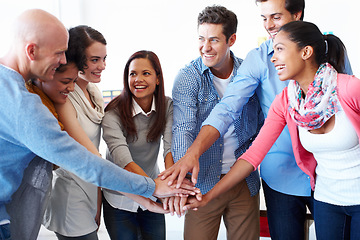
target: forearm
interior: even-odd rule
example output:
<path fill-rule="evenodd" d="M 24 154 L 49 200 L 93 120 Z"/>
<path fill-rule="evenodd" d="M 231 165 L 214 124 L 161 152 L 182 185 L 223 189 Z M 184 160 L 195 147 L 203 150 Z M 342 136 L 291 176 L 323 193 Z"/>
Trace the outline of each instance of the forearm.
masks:
<path fill-rule="evenodd" d="M 95 218 L 96 224 L 97 222 L 98 227 L 100 226 L 101 212 L 102 200 L 102 196 L 101 189 L 102 188 L 98 187 L 98 191 L 97 206 L 97 212 Z"/>
<path fill-rule="evenodd" d="M 187 154 L 191 154 L 195 156 L 198 159 L 204 152 L 210 148 L 220 136 L 220 134 L 217 129 L 209 125 L 204 125 L 201 129 L 195 140 L 192 145 L 188 148 L 187 153 Z"/>
<path fill-rule="evenodd" d="M 165 157 L 164 161 L 165 169 L 167 169 L 173 165 L 174 165 L 173 157 L 172 156 L 171 152 L 169 152 Z"/>
<path fill-rule="evenodd" d="M 152 201 L 148 198 L 146 198 L 142 196 L 129 193 L 120 192 L 123 194 L 123 195 L 133 200 L 139 204 L 147 208 L 148 206 L 149 201 Z"/>
<path fill-rule="evenodd" d="M 126 165 L 124 169 L 130 172 L 132 172 L 143 176 L 148 177 L 148 176 L 141 167 L 134 162 L 130 162 L 130 163 Z"/>
<path fill-rule="evenodd" d="M 100 153 L 99 153 L 97 148 L 90 139 L 87 135 L 85 131 L 83 129 L 77 118 L 77 113 L 70 100 L 68 99 L 65 104 L 56 104 L 54 105 L 59 116 L 59 120 L 64 126 L 65 131 L 74 139 L 79 143 L 84 146 L 87 150 L 96 155 L 101 157 Z"/>
<path fill-rule="evenodd" d="M 98 187 L 98 200 L 97 201 L 98 211 L 101 211 L 102 199 L 102 192 L 100 187 Z"/>

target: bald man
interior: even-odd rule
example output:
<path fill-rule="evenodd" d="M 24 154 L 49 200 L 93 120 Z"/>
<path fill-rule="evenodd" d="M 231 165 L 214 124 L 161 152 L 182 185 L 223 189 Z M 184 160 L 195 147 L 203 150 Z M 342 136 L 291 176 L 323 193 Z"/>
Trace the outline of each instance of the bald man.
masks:
<path fill-rule="evenodd" d="M 53 163 L 77 175 L 85 180 L 101 187 L 148 197 L 152 195 L 159 197 L 170 196 L 179 193 L 194 194 L 194 187 L 182 185 L 189 190 L 167 187 L 167 183 L 155 178 L 155 180 L 131 173 L 119 167 L 92 154 L 79 144 L 66 133 L 61 131 L 56 119 L 42 103 L 38 96 L 27 91 L 24 82 L 32 78 L 39 78 L 46 81 L 52 81 L 56 68 L 66 63 L 65 52 L 67 48 L 68 32 L 61 22 L 54 16 L 42 10 L 32 9 L 25 12 L 18 17 L 14 28 L 15 32 L 13 44 L 9 51 L 0 61 L 0 157 L 0 239 L 11 239 L 10 226 L 11 220 L 4 206 L 11 200 L 11 196 L 19 186 L 23 176 L 24 170 L 36 155 Z"/>

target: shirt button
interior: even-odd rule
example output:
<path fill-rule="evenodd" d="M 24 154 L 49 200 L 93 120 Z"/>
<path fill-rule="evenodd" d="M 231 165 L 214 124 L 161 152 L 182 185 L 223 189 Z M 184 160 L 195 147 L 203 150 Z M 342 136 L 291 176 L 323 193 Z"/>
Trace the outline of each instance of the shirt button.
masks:
<path fill-rule="evenodd" d="M 206 101 L 207 101 L 207 98 L 203 99 Z"/>
<path fill-rule="evenodd" d="M 223 160 L 218 161 L 221 163 L 222 161 Z"/>
<path fill-rule="evenodd" d="M 220 144 L 220 147 L 224 146 L 222 145 L 224 144 Z"/>
<path fill-rule="evenodd" d="M 216 176 L 219 178 L 220 178 L 220 176 Z"/>

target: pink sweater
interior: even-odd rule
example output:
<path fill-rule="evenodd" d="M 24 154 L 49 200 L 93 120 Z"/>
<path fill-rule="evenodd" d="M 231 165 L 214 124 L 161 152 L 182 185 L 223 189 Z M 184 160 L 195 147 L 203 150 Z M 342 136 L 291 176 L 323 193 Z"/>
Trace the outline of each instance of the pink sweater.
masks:
<path fill-rule="evenodd" d="M 288 125 L 295 157 L 297 164 L 310 178 L 311 187 L 314 191 L 315 185 L 315 170 L 317 163 L 312 153 L 305 150 L 301 144 L 298 134 L 298 130 L 288 111 L 288 99 L 287 88 L 285 88 L 275 99 L 271 106 L 263 127 L 252 145 L 239 159 L 244 159 L 253 165 L 255 169 L 256 169 L 270 149 L 286 125 Z M 353 125 L 356 131 L 358 136 L 360 136 L 360 80 L 354 76 L 342 74 L 338 74 L 337 84 L 338 88 L 338 96 L 341 106 Z"/>

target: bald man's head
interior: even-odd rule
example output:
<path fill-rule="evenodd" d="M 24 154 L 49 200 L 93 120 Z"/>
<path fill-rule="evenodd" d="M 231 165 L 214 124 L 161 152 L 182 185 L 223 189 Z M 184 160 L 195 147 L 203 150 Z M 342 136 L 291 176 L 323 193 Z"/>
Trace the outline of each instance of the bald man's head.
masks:
<path fill-rule="evenodd" d="M 67 50 L 68 36 L 68 32 L 62 23 L 54 16 L 44 10 L 36 9 L 32 9 L 24 12 L 16 19 L 14 31 L 16 53 L 21 62 L 24 67 L 19 69 L 19 71 L 26 71 L 23 73 L 19 73 L 28 78 L 40 78 L 44 80 L 52 80 L 56 68 L 66 63 L 65 52 Z"/>
<path fill-rule="evenodd" d="M 50 35 L 55 32 L 62 32 L 67 34 L 67 31 L 63 24 L 53 15 L 43 10 L 39 9 L 31 9 L 24 12 L 16 19 L 14 31 L 16 40 L 26 42 L 30 41 L 38 43 L 38 41 L 42 41 Z"/>

